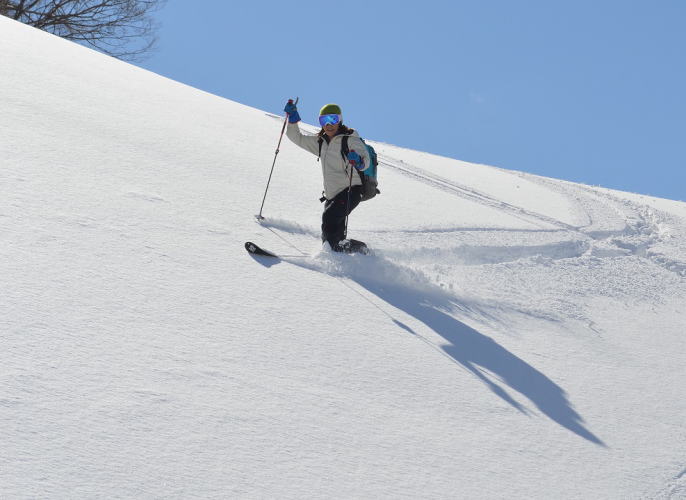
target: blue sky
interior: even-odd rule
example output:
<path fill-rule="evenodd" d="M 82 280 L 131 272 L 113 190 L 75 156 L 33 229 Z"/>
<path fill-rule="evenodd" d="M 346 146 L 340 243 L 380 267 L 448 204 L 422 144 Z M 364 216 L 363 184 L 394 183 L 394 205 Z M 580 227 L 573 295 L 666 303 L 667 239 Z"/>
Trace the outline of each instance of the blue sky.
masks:
<path fill-rule="evenodd" d="M 498 0 L 398 2 L 382 1 L 313 2 L 198 0 L 192 3 L 172 0 L 157 15 L 161 24 L 157 49 L 141 66 L 184 83 L 269 112 L 281 113 L 286 98 L 300 96 L 300 114 L 307 123 L 316 123 L 319 108 L 330 101 L 342 105 L 345 123 L 357 129 L 363 137 L 468 161 L 672 199 L 686 200 L 686 2 L 682 0 Z"/>

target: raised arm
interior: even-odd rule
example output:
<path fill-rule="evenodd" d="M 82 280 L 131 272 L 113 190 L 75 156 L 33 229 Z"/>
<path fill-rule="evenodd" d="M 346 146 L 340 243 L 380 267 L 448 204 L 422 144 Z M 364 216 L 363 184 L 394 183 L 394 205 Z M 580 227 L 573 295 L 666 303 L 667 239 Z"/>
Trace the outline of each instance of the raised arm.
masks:
<path fill-rule="evenodd" d="M 314 135 L 304 134 L 300 131 L 298 123 L 301 119 L 296 106 L 290 99 L 283 110 L 288 114 L 288 124 L 286 134 L 291 141 L 300 147 L 313 154 L 317 155 L 319 151 L 318 138 Z"/>

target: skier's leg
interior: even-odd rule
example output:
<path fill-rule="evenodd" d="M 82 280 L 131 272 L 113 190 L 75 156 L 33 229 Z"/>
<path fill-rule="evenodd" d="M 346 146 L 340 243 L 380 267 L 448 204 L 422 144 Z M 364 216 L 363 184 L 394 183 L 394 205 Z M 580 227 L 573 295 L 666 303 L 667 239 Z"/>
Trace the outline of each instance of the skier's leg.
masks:
<path fill-rule="evenodd" d="M 328 241 L 332 249 L 336 249 L 339 241 L 343 238 L 345 219 L 346 216 L 345 211 L 346 200 L 336 196 L 332 201 L 327 201 L 322 216 L 322 241 Z"/>
<path fill-rule="evenodd" d="M 350 198 L 349 212 L 347 212 L 348 204 L 348 191 L 347 189 L 338 194 L 334 199 L 326 202 L 322 218 L 322 241 L 328 241 L 332 249 L 339 251 L 339 243 L 343 238 L 345 231 L 345 221 L 346 217 L 360 202 L 361 186 L 354 186 L 351 191 Z"/>

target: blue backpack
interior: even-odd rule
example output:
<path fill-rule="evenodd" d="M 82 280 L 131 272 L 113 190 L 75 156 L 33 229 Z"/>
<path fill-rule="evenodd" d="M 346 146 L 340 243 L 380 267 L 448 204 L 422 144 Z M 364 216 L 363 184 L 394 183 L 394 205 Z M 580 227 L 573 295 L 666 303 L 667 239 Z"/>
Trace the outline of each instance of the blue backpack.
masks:
<path fill-rule="evenodd" d="M 364 140 L 360 138 L 363 144 L 366 148 L 370 158 L 370 163 L 371 163 L 367 169 L 363 171 L 358 171 L 362 184 L 362 192 L 361 201 L 369 200 L 379 194 L 377 173 L 378 169 L 378 157 L 373 147 L 366 144 Z M 349 135 L 342 136 L 342 145 L 341 152 L 345 162 L 349 151 L 348 144 Z"/>

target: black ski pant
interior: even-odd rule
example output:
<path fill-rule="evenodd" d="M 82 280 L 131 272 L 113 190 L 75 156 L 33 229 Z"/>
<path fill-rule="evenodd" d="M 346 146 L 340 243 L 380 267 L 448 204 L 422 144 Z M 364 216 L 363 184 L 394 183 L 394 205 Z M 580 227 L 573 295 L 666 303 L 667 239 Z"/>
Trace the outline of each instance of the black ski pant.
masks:
<path fill-rule="evenodd" d="M 348 194 L 349 190 L 347 188 L 338 194 L 331 200 L 326 200 L 322 217 L 322 241 L 328 241 L 331 247 L 335 249 L 340 241 L 344 239 L 345 233 L 345 223 L 346 217 L 361 202 L 362 186 L 353 186 L 350 192 L 349 203 L 348 200 Z"/>

